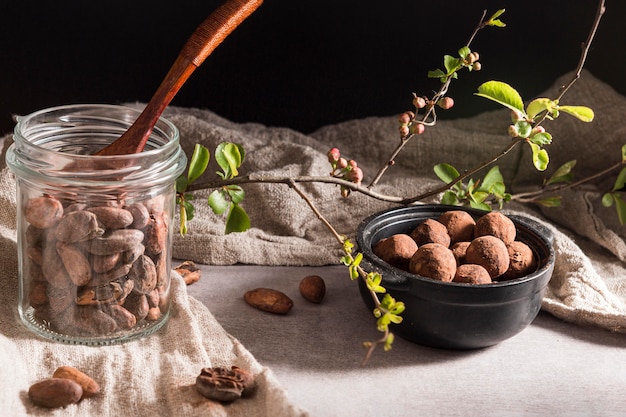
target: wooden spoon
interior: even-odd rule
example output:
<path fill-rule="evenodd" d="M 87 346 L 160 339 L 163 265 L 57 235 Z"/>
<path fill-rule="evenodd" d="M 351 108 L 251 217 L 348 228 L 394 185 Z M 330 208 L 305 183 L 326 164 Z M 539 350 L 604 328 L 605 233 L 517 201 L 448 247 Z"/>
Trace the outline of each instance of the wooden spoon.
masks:
<path fill-rule="evenodd" d="M 153 128 L 167 106 L 192 73 L 234 29 L 258 8 L 264 0 L 229 0 L 212 12 L 210 16 L 201 23 L 183 47 L 179 55 L 148 104 L 130 128 L 119 138 L 94 154 L 99 156 L 129 154 L 141 152 L 145 146 Z"/>

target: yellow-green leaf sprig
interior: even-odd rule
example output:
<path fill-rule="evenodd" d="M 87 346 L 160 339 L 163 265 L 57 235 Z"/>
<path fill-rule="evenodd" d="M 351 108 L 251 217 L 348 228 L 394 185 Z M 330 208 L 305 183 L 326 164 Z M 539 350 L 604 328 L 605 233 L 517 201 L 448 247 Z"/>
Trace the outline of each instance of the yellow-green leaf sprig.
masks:
<path fill-rule="evenodd" d="M 509 135 L 515 138 L 519 137 L 525 140 L 531 148 L 533 164 L 538 171 L 545 171 L 549 163 L 549 155 L 544 146 L 551 144 L 552 137 L 540 124 L 544 119 L 553 120 L 562 112 L 569 114 L 584 122 L 593 122 L 594 114 L 593 110 L 585 106 L 561 106 L 558 101 L 547 98 L 538 98 L 531 101 L 525 109 L 521 96 L 516 89 L 504 82 L 492 80 L 484 83 L 478 87 L 476 95 L 493 101 L 511 110 L 513 115 L 513 123 L 509 128 Z"/>

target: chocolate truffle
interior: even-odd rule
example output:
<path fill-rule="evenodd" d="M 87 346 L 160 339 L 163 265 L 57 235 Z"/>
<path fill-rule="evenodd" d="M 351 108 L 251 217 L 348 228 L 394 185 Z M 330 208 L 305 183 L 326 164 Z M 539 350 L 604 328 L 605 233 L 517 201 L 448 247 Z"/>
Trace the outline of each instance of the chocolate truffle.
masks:
<path fill-rule="evenodd" d="M 536 261 L 532 249 L 524 243 L 519 241 L 515 241 L 508 245 L 507 246 L 509 257 L 509 268 L 500 278 L 500 280 L 506 280 L 519 278 L 528 274 L 536 268 Z"/>
<path fill-rule="evenodd" d="M 435 219 L 427 219 L 419 225 L 411 232 L 411 236 L 416 242 L 418 246 L 420 246 L 429 243 L 438 243 L 448 248 L 451 241 L 446 227 Z"/>
<path fill-rule="evenodd" d="M 455 276 L 453 280 L 454 282 L 474 284 L 484 284 L 491 283 L 492 280 L 489 274 L 485 268 L 479 265 L 473 264 L 463 264 L 458 267 Z"/>
<path fill-rule="evenodd" d="M 446 282 L 452 281 L 456 272 L 456 261 L 450 249 L 438 243 L 429 243 L 419 247 L 411 259 L 409 267 L 409 272 L 418 275 Z"/>
<path fill-rule="evenodd" d="M 389 264 L 398 268 L 408 271 L 411 258 L 418 248 L 416 243 L 408 234 L 398 234 L 382 239 L 374 246 L 373 250 L 374 254 Z"/>
<path fill-rule="evenodd" d="M 462 241 L 471 241 L 474 236 L 475 219 L 468 213 L 461 210 L 453 210 L 443 213 L 438 219 L 438 221 L 443 224 L 446 228 L 452 244 Z"/>
<path fill-rule="evenodd" d="M 465 259 L 467 248 L 470 244 L 470 242 L 468 241 L 465 241 L 461 242 L 457 242 L 453 244 L 450 248 L 457 262 L 457 266 L 465 263 Z"/>
<path fill-rule="evenodd" d="M 474 228 L 474 237 L 479 237 L 487 235 L 495 236 L 501 240 L 507 245 L 514 241 L 516 236 L 516 229 L 514 224 L 511 219 L 510 219 L 500 212 L 489 212 L 478 219 Z"/>
<path fill-rule="evenodd" d="M 506 272 L 509 267 L 509 255 L 507 247 L 499 238 L 489 235 L 485 235 L 474 239 L 467 248 L 466 255 L 466 263 L 482 265 L 487 270 L 492 279 Z"/>

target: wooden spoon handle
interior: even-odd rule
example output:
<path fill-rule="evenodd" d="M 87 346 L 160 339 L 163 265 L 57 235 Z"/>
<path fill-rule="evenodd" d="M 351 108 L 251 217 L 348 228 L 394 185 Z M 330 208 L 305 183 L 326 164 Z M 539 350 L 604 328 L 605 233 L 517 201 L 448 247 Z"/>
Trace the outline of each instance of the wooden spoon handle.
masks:
<path fill-rule="evenodd" d="M 212 12 L 210 16 L 201 23 L 185 44 L 174 63 L 147 105 L 132 126 L 118 139 L 106 147 L 95 153 L 95 155 L 121 155 L 141 152 L 145 146 L 154 126 L 165 109 L 189 77 L 228 35 L 260 6 L 263 0 L 229 0 Z"/>

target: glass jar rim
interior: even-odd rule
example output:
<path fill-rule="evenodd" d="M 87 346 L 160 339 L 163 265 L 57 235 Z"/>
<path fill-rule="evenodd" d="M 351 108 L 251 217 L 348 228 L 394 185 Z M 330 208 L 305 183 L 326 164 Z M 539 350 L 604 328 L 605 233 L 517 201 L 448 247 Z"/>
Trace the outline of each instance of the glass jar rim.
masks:
<path fill-rule="evenodd" d="M 34 147 L 43 152 L 51 152 L 58 153 L 58 151 L 54 151 L 38 145 L 29 140 L 22 133 L 25 127 L 39 117 L 60 112 L 75 112 L 82 109 L 87 110 L 123 110 L 135 113 L 138 117 L 142 110 L 130 106 L 107 104 L 87 103 L 85 104 L 72 104 L 55 106 L 38 110 L 26 115 L 16 117 L 17 122 L 14 128 L 13 137 L 18 137 L 24 139 L 23 145 Z M 170 136 L 177 138 L 174 140 L 170 140 L 162 146 L 154 149 L 146 149 L 140 153 L 133 154 L 102 156 L 97 156 L 98 159 L 103 161 L 112 160 L 130 160 L 135 159 L 140 155 L 143 157 L 152 155 L 158 153 L 167 153 L 169 149 L 178 146 L 179 130 L 173 123 L 166 118 L 160 117 L 157 125 L 164 125 L 171 130 Z M 94 155 L 68 154 L 62 153 L 78 160 L 94 158 Z"/>

